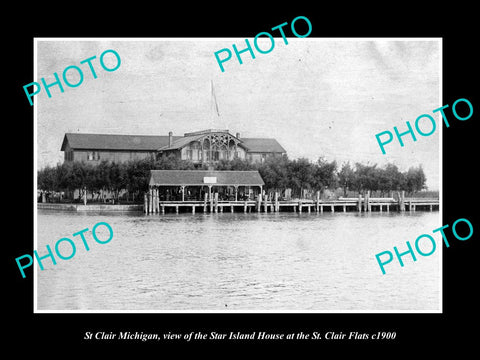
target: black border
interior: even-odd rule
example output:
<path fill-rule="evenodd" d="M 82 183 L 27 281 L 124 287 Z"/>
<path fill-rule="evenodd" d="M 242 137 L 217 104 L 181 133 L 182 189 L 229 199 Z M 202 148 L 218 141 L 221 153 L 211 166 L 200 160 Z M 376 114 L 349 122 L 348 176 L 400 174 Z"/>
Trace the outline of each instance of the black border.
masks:
<path fill-rule="evenodd" d="M 253 5 L 224 3 L 202 5 L 202 9 L 194 9 L 185 3 L 183 11 L 155 5 L 130 5 L 128 10 L 112 5 L 101 11 L 98 5 L 74 9 L 30 9 L 18 13 L 12 21 L 15 25 L 7 32 L 9 55 L 3 58 L 8 75 L 7 127 L 14 126 L 12 134 L 20 134 L 21 142 L 14 145 L 16 156 L 9 156 L 5 165 L 7 208 L 10 226 L 16 229 L 3 239 L 8 244 L 3 263 L 7 280 L 8 344 L 13 345 L 20 338 L 26 346 L 35 345 L 47 352 L 46 344 L 81 347 L 90 350 L 130 346 L 163 349 L 166 343 L 86 341 L 82 338 L 86 331 L 190 332 L 265 331 L 269 332 L 357 331 L 361 332 L 396 331 L 396 339 L 388 342 L 360 341 L 296 341 L 254 342 L 271 347 L 295 344 L 320 349 L 353 345 L 357 349 L 384 347 L 398 351 L 413 351 L 411 346 L 417 345 L 429 351 L 431 346 L 439 348 L 461 344 L 463 350 L 474 343 L 475 331 L 471 329 L 471 314 L 475 312 L 476 272 L 475 259 L 477 255 L 479 234 L 475 200 L 476 131 L 480 110 L 475 80 L 479 79 L 477 67 L 474 9 L 461 4 L 423 10 L 401 2 L 382 9 L 361 5 L 351 8 L 347 3 L 333 9 L 317 5 L 297 10 L 281 3 L 263 13 Z M 443 104 L 451 104 L 459 98 L 468 98 L 475 108 L 473 118 L 463 122 L 452 119 L 450 128 L 443 128 L 443 224 L 451 224 L 459 218 L 469 218 L 475 229 L 472 239 L 464 242 L 453 240 L 449 249 L 444 248 L 443 314 L 161 314 L 33 314 L 33 273 L 26 279 L 20 278 L 14 258 L 33 251 L 33 205 L 32 201 L 33 137 L 33 111 L 26 101 L 22 86 L 33 80 L 33 37 L 235 37 L 248 38 L 300 15 L 308 17 L 313 25 L 312 37 L 443 37 Z M 223 344 L 214 341 L 190 343 L 180 341 L 169 344 L 178 350 Z M 231 346 L 247 344 L 240 341 L 225 343 Z"/>

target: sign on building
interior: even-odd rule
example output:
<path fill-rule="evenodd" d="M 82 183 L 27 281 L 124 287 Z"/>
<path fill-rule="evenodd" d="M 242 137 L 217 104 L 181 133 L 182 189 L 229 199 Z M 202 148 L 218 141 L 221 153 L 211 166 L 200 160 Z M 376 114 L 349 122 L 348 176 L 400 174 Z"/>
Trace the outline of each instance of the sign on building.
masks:
<path fill-rule="evenodd" d="M 203 180 L 204 183 L 207 184 L 216 184 L 217 182 L 217 177 L 204 177 Z"/>

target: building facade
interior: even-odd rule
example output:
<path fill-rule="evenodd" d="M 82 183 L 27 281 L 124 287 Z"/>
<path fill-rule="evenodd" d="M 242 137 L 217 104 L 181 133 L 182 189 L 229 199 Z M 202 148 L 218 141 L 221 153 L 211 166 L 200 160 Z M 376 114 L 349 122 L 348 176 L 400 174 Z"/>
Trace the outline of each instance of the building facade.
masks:
<path fill-rule="evenodd" d="M 187 133 L 182 136 L 174 136 L 171 131 L 168 136 L 158 136 L 120 135 L 72 133 L 65 134 L 61 148 L 64 153 L 64 161 L 80 161 L 98 163 L 102 161 L 123 162 L 151 157 L 174 156 L 179 159 L 192 161 L 196 165 L 210 164 L 222 160 L 244 159 L 254 162 L 262 162 L 271 157 L 283 156 L 287 152 L 274 138 L 241 138 L 239 132 L 235 136 L 227 130 L 208 129 L 202 131 Z"/>

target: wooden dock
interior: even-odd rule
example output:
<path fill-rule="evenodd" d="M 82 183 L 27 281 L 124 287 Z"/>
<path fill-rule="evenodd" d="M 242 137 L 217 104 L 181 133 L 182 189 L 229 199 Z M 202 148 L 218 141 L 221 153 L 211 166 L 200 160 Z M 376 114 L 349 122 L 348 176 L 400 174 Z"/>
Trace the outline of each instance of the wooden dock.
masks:
<path fill-rule="evenodd" d="M 144 204 L 144 212 L 148 214 L 164 214 L 171 211 L 178 213 L 182 210 L 186 210 L 192 213 L 199 211 L 206 213 L 213 213 L 234 212 L 243 211 L 244 213 L 251 212 L 278 212 L 283 211 L 316 213 L 331 212 L 345 212 L 349 211 L 366 212 L 414 211 L 419 210 L 427 210 L 431 211 L 439 209 L 439 199 L 417 198 L 405 198 L 403 192 L 399 194 L 398 199 L 390 198 L 370 198 L 368 192 L 364 197 L 354 198 L 341 198 L 334 200 L 321 200 L 317 194 L 317 200 L 305 199 L 280 200 L 277 193 L 269 198 L 267 195 L 261 196 L 254 200 L 232 201 L 223 201 L 218 199 L 218 193 L 210 199 L 205 198 L 203 201 L 194 201 L 190 200 L 182 201 L 160 201 L 154 192 L 145 195 Z"/>

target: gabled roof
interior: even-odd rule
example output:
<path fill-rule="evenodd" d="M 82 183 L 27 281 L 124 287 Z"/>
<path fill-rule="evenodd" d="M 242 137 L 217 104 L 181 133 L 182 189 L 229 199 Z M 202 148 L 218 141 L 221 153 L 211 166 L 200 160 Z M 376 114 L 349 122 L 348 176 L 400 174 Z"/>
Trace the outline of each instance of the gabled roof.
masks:
<path fill-rule="evenodd" d="M 136 135 L 121 135 L 99 134 L 66 133 L 61 147 L 61 151 L 64 151 L 67 143 L 73 149 L 84 149 L 113 150 L 142 151 L 155 151 L 161 147 L 168 145 L 169 137 L 167 136 Z M 183 138 L 180 136 L 174 136 L 172 140 Z"/>
<path fill-rule="evenodd" d="M 158 149 L 159 151 L 170 150 L 180 149 L 192 142 L 200 139 L 205 135 L 197 135 L 193 136 L 189 136 L 181 137 L 176 140 L 173 141 L 171 146 L 168 145 L 168 140 L 166 146 L 164 146 Z"/>
<path fill-rule="evenodd" d="M 172 150 L 179 149 L 189 144 L 190 142 L 198 140 L 205 135 L 200 133 L 192 133 L 187 136 L 172 136 L 173 141 L 172 146 L 169 146 L 169 136 L 143 135 L 121 135 L 99 134 L 73 133 L 66 133 L 62 142 L 61 151 L 64 151 L 67 144 L 73 149 L 94 150 L 102 150 L 147 151 Z M 241 143 L 239 145 L 245 147 L 249 152 L 268 153 L 286 153 L 286 151 L 274 138 L 240 138 Z"/>
<path fill-rule="evenodd" d="M 241 138 L 243 145 L 247 148 L 249 152 L 254 152 L 267 153 L 271 152 L 280 153 L 286 153 L 286 150 L 278 143 L 276 139 L 270 138 Z"/>
<path fill-rule="evenodd" d="M 193 185 L 199 186 L 211 184 L 214 185 L 229 185 L 258 186 L 265 184 L 258 171 L 221 171 L 199 170 L 151 170 L 149 185 L 162 185 L 166 186 Z M 211 178 L 215 178 L 215 182 L 213 183 Z"/>

